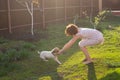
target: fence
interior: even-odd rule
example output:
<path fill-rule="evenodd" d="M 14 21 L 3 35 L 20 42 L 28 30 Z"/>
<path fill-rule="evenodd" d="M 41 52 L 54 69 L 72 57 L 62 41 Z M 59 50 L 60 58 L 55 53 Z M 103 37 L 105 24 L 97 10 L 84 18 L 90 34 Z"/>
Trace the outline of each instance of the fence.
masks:
<path fill-rule="evenodd" d="M 91 7 L 92 9 L 93 7 L 94 11 L 98 11 L 98 0 L 39 0 L 40 2 L 40 8 L 34 6 L 34 29 L 41 29 L 46 27 L 46 24 L 50 23 L 61 22 L 65 22 L 69 20 L 73 20 L 74 18 L 74 16 L 78 15 L 79 17 L 82 16 L 83 12 L 86 11 L 88 12 L 88 15 L 91 11 Z M 31 18 L 26 7 L 24 7 L 14 0 L 0 0 L 0 34 L 1 36 L 6 34 L 7 35 L 11 33 L 12 35 L 13 33 L 15 34 L 30 33 L 31 22 Z"/>

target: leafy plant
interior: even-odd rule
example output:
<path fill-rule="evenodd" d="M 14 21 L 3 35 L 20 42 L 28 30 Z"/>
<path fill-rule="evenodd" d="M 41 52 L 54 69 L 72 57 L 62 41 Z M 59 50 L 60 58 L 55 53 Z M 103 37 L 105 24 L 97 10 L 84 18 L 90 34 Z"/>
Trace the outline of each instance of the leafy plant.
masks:
<path fill-rule="evenodd" d="M 93 21 L 90 21 L 91 23 L 94 27 L 95 29 L 101 22 L 102 21 L 106 18 L 107 14 L 111 11 L 106 10 L 102 10 L 104 11 L 99 12 L 97 16 L 95 16 Z"/>
<path fill-rule="evenodd" d="M 0 70 L 0 76 L 3 76 L 7 74 L 11 71 L 13 71 L 16 67 L 16 62 L 19 61 L 26 59 L 28 59 L 28 58 L 31 54 L 31 52 L 35 50 L 35 46 L 32 44 L 28 42 L 20 41 L 8 41 L 6 40 L 5 42 L 4 39 L 0 39 L 3 43 L 4 42 L 4 44 L 1 44 L 0 47 L 0 68 L 1 72 Z"/>
<path fill-rule="evenodd" d="M 3 38 L 4 37 L 0 37 L 0 44 L 2 44 L 8 42 L 8 40 Z"/>

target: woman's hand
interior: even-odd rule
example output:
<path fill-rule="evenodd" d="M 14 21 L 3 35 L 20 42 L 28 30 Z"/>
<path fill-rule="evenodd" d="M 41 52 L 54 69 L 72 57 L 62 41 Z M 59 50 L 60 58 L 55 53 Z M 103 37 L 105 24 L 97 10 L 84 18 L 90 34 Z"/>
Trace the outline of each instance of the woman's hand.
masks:
<path fill-rule="evenodd" d="M 63 50 L 62 49 L 57 53 L 58 55 L 63 53 Z"/>
<path fill-rule="evenodd" d="M 66 43 L 62 49 L 57 53 L 60 54 L 61 54 L 72 46 L 76 41 L 79 37 L 77 36 L 73 36 L 73 37 L 70 41 Z"/>

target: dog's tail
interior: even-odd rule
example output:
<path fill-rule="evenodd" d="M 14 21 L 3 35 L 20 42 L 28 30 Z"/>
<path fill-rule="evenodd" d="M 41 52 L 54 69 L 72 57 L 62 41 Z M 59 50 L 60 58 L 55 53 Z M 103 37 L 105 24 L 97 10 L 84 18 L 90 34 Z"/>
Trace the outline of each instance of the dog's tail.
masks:
<path fill-rule="evenodd" d="M 42 52 L 39 51 L 36 53 L 40 54 Z"/>

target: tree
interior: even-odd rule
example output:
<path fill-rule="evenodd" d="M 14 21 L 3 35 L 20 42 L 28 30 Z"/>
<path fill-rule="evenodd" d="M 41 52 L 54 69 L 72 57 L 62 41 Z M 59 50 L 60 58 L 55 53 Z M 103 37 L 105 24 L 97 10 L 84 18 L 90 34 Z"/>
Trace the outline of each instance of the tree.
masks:
<path fill-rule="evenodd" d="M 26 7 L 31 17 L 31 34 L 34 35 L 34 25 L 33 27 L 34 21 L 33 23 L 34 15 L 33 17 L 34 11 L 33 12 L 34 8 L 34 5 L 37 5 L 39 8 L 39 0 L 15 0 L 23 6 Z"/>
<path fill-rule="evenodd" d="M 90 13 L 89 20 L 90 22 L 94 27 L 95 30 L 96 28 L 100 23 L 101 21 L 105 19 L 105 18 L 109 12 L 108 10 L 104 10 L 99 12 L 100 13 L 96 14 L 98 15 L 93 18 L 94 7 L 93 6 L 93 0 L 91 0 L 90 3 L 91 4 Z"/>

